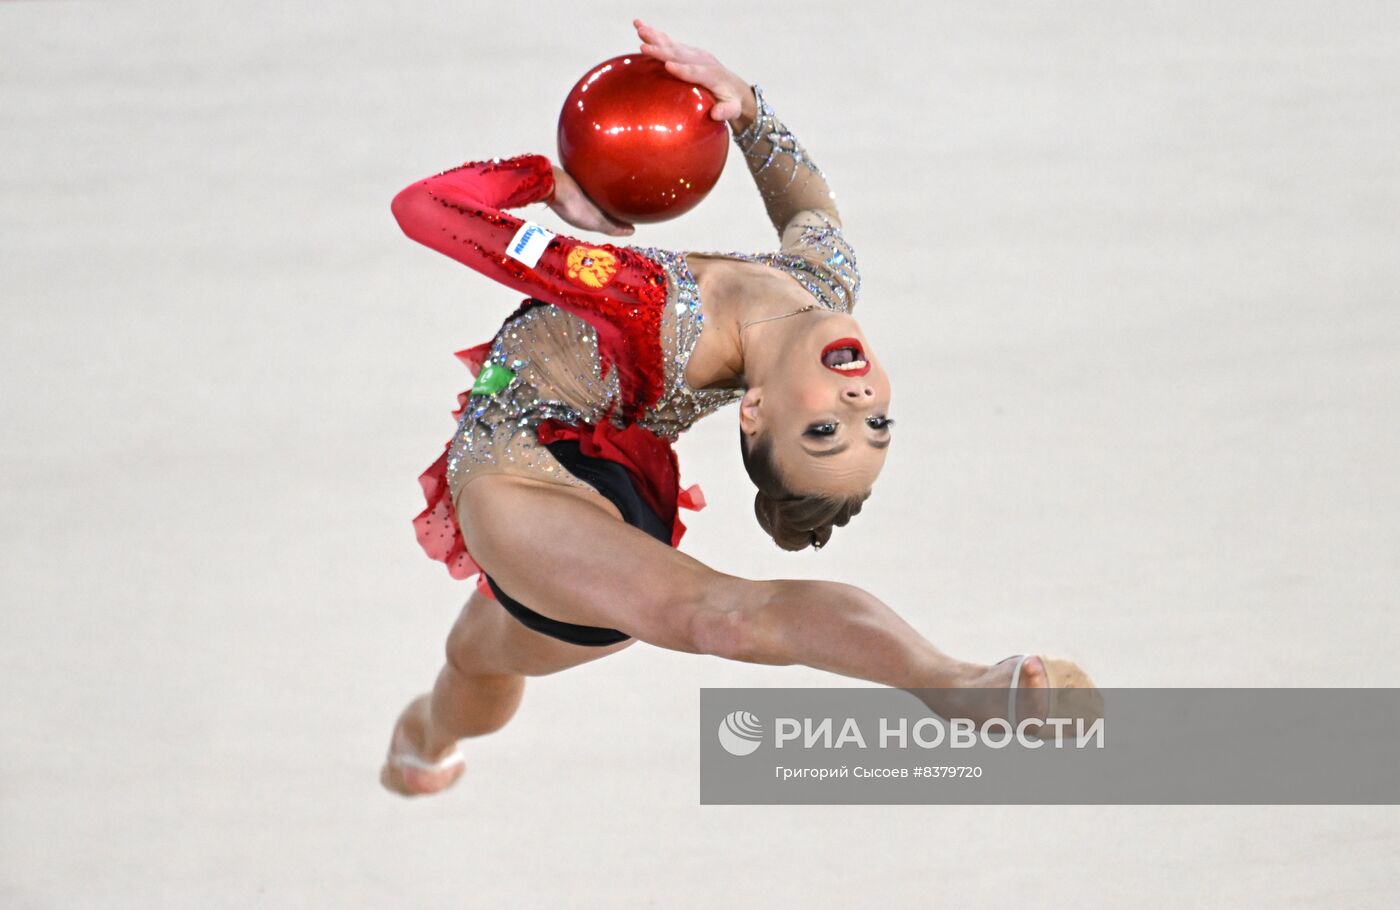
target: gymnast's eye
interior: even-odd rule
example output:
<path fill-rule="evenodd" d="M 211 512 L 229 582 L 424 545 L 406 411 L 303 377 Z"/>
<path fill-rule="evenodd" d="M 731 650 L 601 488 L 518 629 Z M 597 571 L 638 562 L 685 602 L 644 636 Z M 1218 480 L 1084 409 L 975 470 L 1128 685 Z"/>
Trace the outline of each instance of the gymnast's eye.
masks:
<path fill-rule="evenodd" d="M 887 430 L 894 425 L 894 420 L 884 416 L 872 416 L 866 419 L 867 425 L 876 430 Z"/>
<path fill-rule="evenodd" d="M 827 423 L 820 423 L 809 426 L 805 432 L 805 435 L 816 437 L 829 437 L 835 435 L 837 428 L 837 424 L 832 421 Z"/>

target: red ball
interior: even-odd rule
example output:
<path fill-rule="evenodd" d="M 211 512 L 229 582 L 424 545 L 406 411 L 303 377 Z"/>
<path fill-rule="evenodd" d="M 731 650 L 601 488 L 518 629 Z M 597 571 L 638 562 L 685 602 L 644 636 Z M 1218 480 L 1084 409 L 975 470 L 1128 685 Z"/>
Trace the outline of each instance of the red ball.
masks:
<path fill-rule="evenodd" d="M 633 223 L 659 222 L 677 217 L 697 205 L 714 186 L 724 168 L 729 142 L 727 125 L 709 117 L 716 98 L 707 90 L 670 75 L 662 62 L 640 53 L 611 58 L 590 69 L 568 94 L 560 114 L 558 130 L 559 162 L 596 204 L 615 219 Z"/>

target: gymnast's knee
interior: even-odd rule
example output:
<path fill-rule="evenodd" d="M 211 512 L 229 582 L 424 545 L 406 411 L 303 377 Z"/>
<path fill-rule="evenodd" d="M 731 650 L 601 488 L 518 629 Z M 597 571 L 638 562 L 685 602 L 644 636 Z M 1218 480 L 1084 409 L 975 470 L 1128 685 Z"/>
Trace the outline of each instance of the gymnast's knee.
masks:
<path fill-rule="evenodd" d="M 509 662 L 502 659 L 499 637 L 483 623 L 459 621 L 448 634 L 444 649 L 446 666 L 459 677 L 476 681 L 485 680 L 489 682 L 499 677 L 504 680 L 525 675 Z"/>
<path fill-rule="evenodd" d="M 686 650 L 732 660 L 744 660 L 753 649 L 752 622 L 742 609 L 700 609 L 690 617 L 687 630 L 688 646 Z"/>
<path fill-rule="evenodd" d="M 689 613 L 686 634 L 690 651 L 732 660 L 751 662 L 774 662 L 773 650 L 767 643 L 770 637 L 761 600 L 748 601 L 742 599 L 717 602 L 702 603 Z"/>

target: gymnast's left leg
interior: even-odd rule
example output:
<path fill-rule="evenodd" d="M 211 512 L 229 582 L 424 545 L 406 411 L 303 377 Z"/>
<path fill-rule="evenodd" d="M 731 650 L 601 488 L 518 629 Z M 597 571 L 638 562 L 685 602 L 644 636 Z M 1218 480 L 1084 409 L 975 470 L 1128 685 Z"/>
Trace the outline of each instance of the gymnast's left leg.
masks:
<path fill-rule="evenodd" d="M 394 729 L 388 757 L 381 772 L 381 783 L 389 790 L 407 796 L 432 794 L 448 787 L 461 776 L 465 767 L 456 746 L 459 740 L 498 731 L 513 717 L 522 699 L 526 677 L 546 675 L 602 657 L 631 645 L 631 640 L 603 647 L 573 645 L 535 632 L 514 619 L 493 599 L 474 591 L 446 640 L 446 660 L 431 691 L 412 700 L 400 715 Z"/>

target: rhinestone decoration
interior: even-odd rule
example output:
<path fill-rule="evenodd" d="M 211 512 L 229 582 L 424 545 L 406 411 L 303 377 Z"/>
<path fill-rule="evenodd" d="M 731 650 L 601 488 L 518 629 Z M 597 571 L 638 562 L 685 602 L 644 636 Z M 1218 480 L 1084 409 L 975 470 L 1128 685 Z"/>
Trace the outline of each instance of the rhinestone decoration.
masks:
<path fill-rule="evenodd" d="M 532 299 L 505 322 L 493 339 L 476 387 L 464 400 L 457 431 L 449 447 L 446 476 L 454 496 L 475 468 L 486 466 L 592 490 L 565 470 L 536 439 L 535 429 L 543 419 L 594 424 L 607 419 L 622 428 L 632 421 L 671 441 L 707 415 L 742 397 L 743 389 L 693 390 L 685 380 L 686 368 L 705 325 L 698 285 L 683 253 L 648 247 L 587 247 L 562 236 L 555 239 L 535 272 L 577 292 L 560 295 L 559 306 Z M 697 254 L 761 263 L 790 275 L 825 309 L 850 313 L 861 288 L 855 252 L 826 212 L 809 207 L 789 221 L 782 251 L 765 253 L 723 252 Z M 784 191 L 803 170 L 817 178 L 821 197 L 831 197 L 822 173 L 754 86 L 760 116 L 735 140 L 755 178 L 783 160 L 793 169 L 788 183 L 759 184 L 771 212 L 779 210 Z M 547 173 L 536 155 L 494 162 L 494 167 L 524 171 L 539 181 Z M 509 273 L 524 267 L 481 249 Z M 538 186 L 516 194 L 523 200 L 543 190 Z M 596 325 L 606 330 L 601 345 Z"/>

